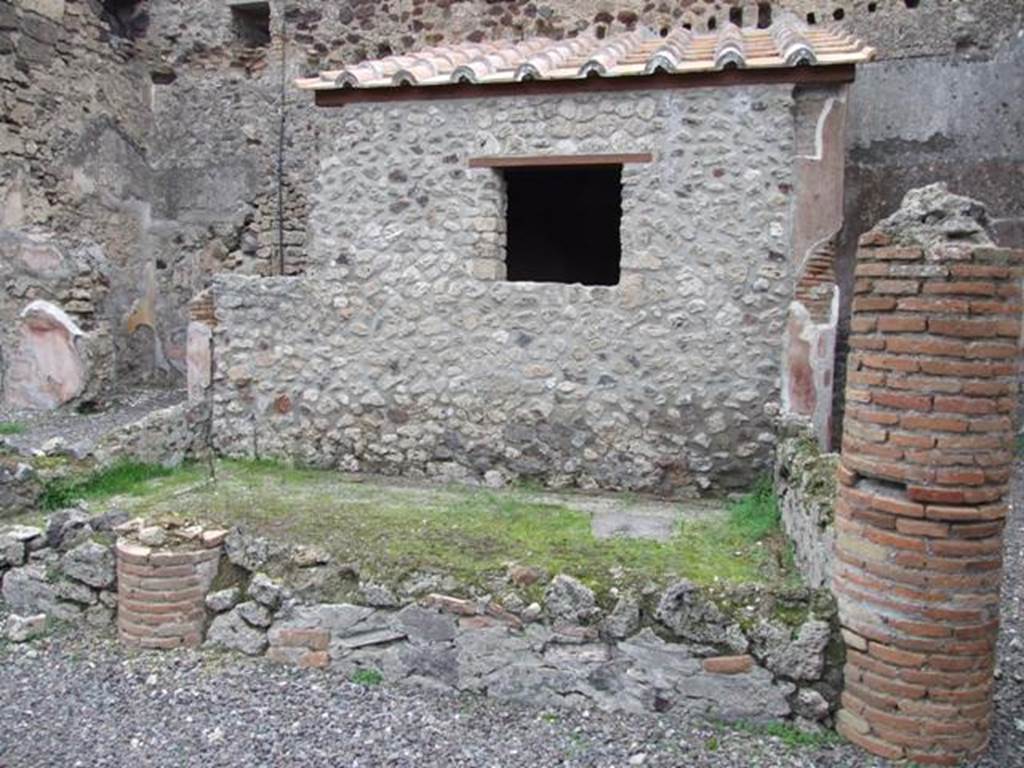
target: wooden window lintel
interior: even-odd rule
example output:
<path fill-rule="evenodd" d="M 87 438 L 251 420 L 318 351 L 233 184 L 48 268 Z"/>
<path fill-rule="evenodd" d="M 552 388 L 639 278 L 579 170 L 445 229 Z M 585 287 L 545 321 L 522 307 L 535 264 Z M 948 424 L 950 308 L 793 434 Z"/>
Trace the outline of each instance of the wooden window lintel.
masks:
<path fill-rule="evenodd" d="M 595 154 L 516 156 L 490 156 L 469 158 L 469 168 L 502 168 L 535 167 L 605 165 L 616 165 L 650 163 L 654 160 L 652 153 L 626 153 L 622 154 Z"/>

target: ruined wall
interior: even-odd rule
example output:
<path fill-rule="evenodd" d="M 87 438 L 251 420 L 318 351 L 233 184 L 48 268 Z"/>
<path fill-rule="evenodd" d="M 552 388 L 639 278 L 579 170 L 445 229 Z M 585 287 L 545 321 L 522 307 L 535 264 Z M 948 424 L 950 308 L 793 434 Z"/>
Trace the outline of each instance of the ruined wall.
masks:
<path fill-rule="evenodd" d="M 474 478 L 493 470 L 496 481 L 526 475 L 554 483 L 677 493 L 744 486 L 771 462 L 773 417 L 779 410 L 782 331 L 794 281 L 787 259 L 795 147 L 792 85 L 613 95 L 545 97 L 357 106 L 334 112 L 317 187 L 312 258 L 319 271 L 307 278 L 263 280 L 222 276 L 215 283 L 214 440 L 227 455 L 277 455 L 321 465 Z M 654 152 L 655 162 L 623 168 L 622 281 L 613 287 L 507 282 L 497 277 L 504 271 L 504 191 L 498 171 L 467 168 L 471 155 L 532 154 L 553 151 L 576 153 Z"/>
<path fill-rule="evenodd" d="M 299 273 L 307 267 L 307 217 L 318 148 L 331 128 L 307 96 L 290 87 L 291 78 L 337 64 L 448 41 L 540 34 L 563 36 L 591 26 L 608 34 L 643 25 L 657 31 L 682 23 L 701 30 L 730 20 L 762 25 L 781 7 L 818 23 L 836 23 L 878 47 L 881 61 L 860 68 L 860 81 L 852 90 L 845 236 L 839 244 L 834 266 L 845 289 L 852 286 L 852 255 L 858 233 L 894 206 L 907 187 L 940 177 L 987 202 L 999 242 L 1021 244 L 1021 144 L 1012 138 L 1022 108 L 1012 89 L 1024 74 L 1019 36 L 1024 10 L 1016 0 L 943 0 L 742 2 L 694 0 L 553 0 L 378 2 L 293 0 L 269 2 L 269 44 L 258 44 L 241 32 L 229 2 L 153 0 L 118 3 L 111 14 L 97 0 L 3 0 L 0 4 L 0 154 L 0 228 L 43 227 L 50 235 L 95 241 L 109 261 L 111 291 L 101 312 L 111 320 L 121 381 L 183 383 L 188 299 L 221 270 L 256 274 Z"/>
<path fill-rule="evenodd" d="M 86 332 L 96 330 L 110 347 L 96 369 L 102 384 L 113 380 L 115 340 L 119 359 L 129 360 L 126 337 L 115 332 L 133 300 L 137 275 L 143 263 L 140 248 L 148 216 L 149 179 L 144 146 L 152 124 L 142 85 L 144 74 L 132 44 L 112 38 L 107 24 L 94 4 L 69 0 L 19 0 L 0 4 L 0 266 L 0 381 L 12 354 L 14 319 L 32 299 L 47 299 L 65 310 Z"/>
<path fill-rule="evenodd" d="M 827 587 L 830 583 L 834 557 L 833 548 L 835 539 L 834 518 L 838 454 L 821 452 L 816 436 L 798 421 L 785 424 L 781 431 L 775 462 L 775 491 L 783 528 L 793 545 L 794 561 L 805 582 L 813 588 Z"/>

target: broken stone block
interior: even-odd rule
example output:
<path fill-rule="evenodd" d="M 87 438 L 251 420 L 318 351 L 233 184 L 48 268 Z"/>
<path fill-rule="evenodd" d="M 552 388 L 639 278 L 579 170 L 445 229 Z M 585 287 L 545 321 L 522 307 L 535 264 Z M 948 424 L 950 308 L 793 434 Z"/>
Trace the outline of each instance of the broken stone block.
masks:
<path fill-rule="evenodd" d="M 437 642 L 454 640 L 456 632 L 456 626 L 454 617 L 435 609 L 431 609 L 415 605 L 410 605 L 403 609 L 395 616 L 400 627 L 411 640 L 418 642 Z"/>
<path fill-rule="evenodd" d="M 44 410 L 51 410 L 78 397 L 85 388 L 87 381 L 87 369 L 80 345 L 84 333 L 62 309 L 46 301 L 38 300 L 30 303 L 20 314 L 19 341 L 11 359 L 6 378 L 5 400 L 8 406 Z"/>
<path fill-rule="evenodd" d="M 46 630 L 46 614 L 41 614 L 25 617 L 15 614 L 8 616 L 5 628 L 6 638 L 11 642 L 22 643 L 44 634 Z"/>
<path fill-rule="evenodd" d="M 812 619 L 803 623 L 797 633 L 795 638 L 791 638 L 789 629 L 770 622 L 761 623 L 754 631 L 758 644 L 762 647 L 768 669 L 780 676 L 795 680 L 815 680 L 821 677 L 825 664 L 825 652 L 831 636 L 831 629 L 829 624 L 823 621 Z"/>
<path fill-rule="evenodd" d="M 7 535 L 0 536 L 0 567 L 16 567 L 24 564 L 26 556 L 26 548 L 23 542 Z"/>
<path fill-rule="evenodd" d="M 139 532 L 138 536 L 140 543 L 146 546 L 153 547 L 158 547 L 162 546 L 166 543 L 167 533 L 163 528 L 155 526 L 143 527 Z"/>
<path fill-rule="evenodd" d="M 700 587 L 687 580 L 681 580 L 667 589 L 660 600 L 655 615 L 656 619 L 670 629 L 679 637 L 698 643 L 723 644 L 735 647 L 737 642 L 730 636 L 728 620 L 713 602 L 709 600 Z"/>
<path fill-rule="evenodd" d="M 87 541 L 67 552 L 63 557 L 61 563 L 61 569 L 66 576 L 98 589 L 104 589 L 113 585 L 115 580 L 115 556 L 112 548 L 103 546 L 95 542 Z"/>
<path fill-rule="evenodd" d="M 38 613 L 44 613 L 54 618 L 68 621 L 77 619 L 81 612 L 81 606 L 59 600 L 55 587 L 47 581 L 46 569 L 40 565 L 29 565 L 24 567 L 10 570 L 3 577 L 2 596 L 9 609 L 20 615 L 34 615 Z"/>
<path fill-rule="evenodd" d="M 253 576 L 248 588 L 248 595 L 253 600 L 271 610 L 275 610 L 280 606 L 283 596 L 283 592 L 281 587 L 270 579 L 266 574 L 258 573 Z"/>
<path fill-rule="evenodd" d="M 239 651 L 247 655 L 254 656 L 262 654 L 266 649 L 268 644 L 267 635 L 263 630 L 252 627 L 243 618 L 235 608 L 234 610 L 216 617 L 210 625 L 206 645 Z"/>
<path fill-rule="evenodd" d="M 60 580 L 55 585 L 56 594 L 59 598 L 66 601 L 83 605 L 95 605 L 98 601 L 97 593 L 86 585 L 79 582 L 68 580 Z"/>
<path fill-rule="evenodd" d="M 223 613 L 236 606 L 240 598 L 240 592 L 238 588 L 229 588 L 209 594 L 206 598 L 206 605 L 208 609 L 216 613 Z"/>
<path fill-rule="evenodd" d="M 248 601 L 238 605 L 236 609 L 238 613 L 249 625 L 260 628 L 266 628 L 270 626 L 272 622 L 272 617 L 270 612 L 265 606 L 253 601 Z"/>
<path fill-rule="evenodd" d="M 570 576 L 563 574 L 558 574 L 545 591 L 545 602 L 547 611 L 552 617 L 570 622 L 579 622 L 591 619 L 596 609 L 596 602 L 594 593 L 580 581 Z"/>
<path fill-rule="evenodd" d="M 46 528 L 45 539 L 47 548 L 66 550 L 70 549 L 93 534 L 90 514 L 85 510 L 77 507 L 58 511 L 48 518 Z"/>
<path fill-rule="evenodd" d="M 366 582 L 361 585 L 361 590 L 363 599 L 367 605 L 380 608 L 393 608 L 398 607 L 401 603 L 389 586 L 371 582 Z"/>
<path fill-rule="evenodd" d="M 638 631 L 640 624 L 640 608 L 638 600 L 633 595 L 625 595 L 618 600 L 614 608 L 602 624 L 602 631 L 609 637 L 615 639 L 625 639 Z"/>

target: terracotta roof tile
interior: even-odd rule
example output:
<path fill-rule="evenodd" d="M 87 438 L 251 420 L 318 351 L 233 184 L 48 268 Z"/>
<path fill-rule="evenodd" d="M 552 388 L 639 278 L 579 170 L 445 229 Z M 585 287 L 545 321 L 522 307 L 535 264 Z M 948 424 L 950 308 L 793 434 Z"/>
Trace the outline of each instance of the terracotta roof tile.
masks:
<path fill-rule="evenodd" d="M 697 33 L 679 27 L 663 38 L 644 28 L 601 39 L 589 32 L 562 40 L 537 37 L 518 42 L 506 41 L 441 45 L 414 53 L 367 61 L 338 70 L 320 72 L 320 76 L 297 81 L 299 88 L 325 90 L 344 88 L 371 89 L 410 86 L 503 83 L 531 80 L 570 80 L 591 77 L 625 77 L 657 73 L 682 74 L 736 68 L 774 68 L 858 63 L 872 59 L 875 51 L 857 39 L 833 27 L 809 27 L 792 13 L 785 13 L 767 29 L 742 28 L 730 23 L 717 32 Z"/>

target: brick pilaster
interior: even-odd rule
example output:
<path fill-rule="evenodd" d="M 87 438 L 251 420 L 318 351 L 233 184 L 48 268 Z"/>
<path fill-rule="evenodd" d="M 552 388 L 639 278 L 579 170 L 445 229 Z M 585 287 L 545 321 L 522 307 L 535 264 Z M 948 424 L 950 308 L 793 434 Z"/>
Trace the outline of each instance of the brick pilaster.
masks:
<path fill-rule="evenodd" d="M 882 226 L 862 237 L 857 260 L 836 526 L 837 534 L 834 583 L 847 650 L 846 685 L 836 726 L 843 735 L 875 754 L 925 764 L 954 765 L 983 751 L 988 741 L 999 610 L 1003 534 L 1013 464 L 1021 325 L 1021 253 L 954 237 L 902 237 Z"/>

